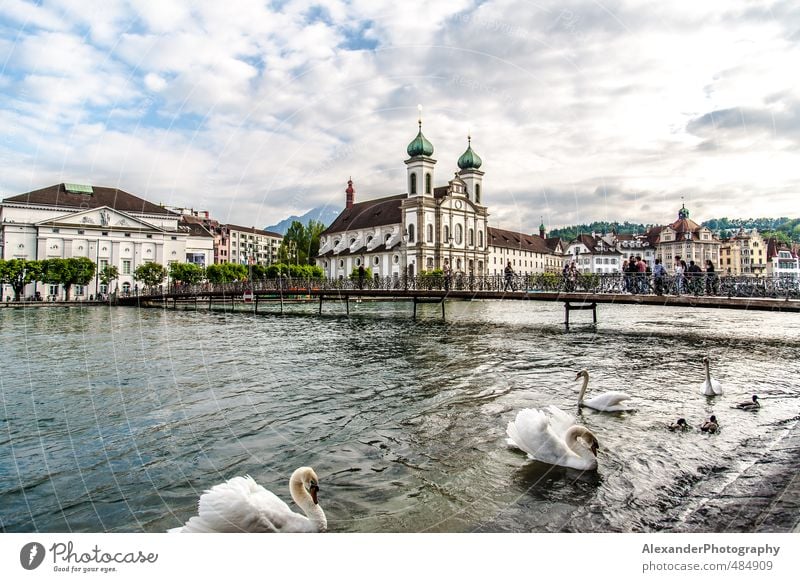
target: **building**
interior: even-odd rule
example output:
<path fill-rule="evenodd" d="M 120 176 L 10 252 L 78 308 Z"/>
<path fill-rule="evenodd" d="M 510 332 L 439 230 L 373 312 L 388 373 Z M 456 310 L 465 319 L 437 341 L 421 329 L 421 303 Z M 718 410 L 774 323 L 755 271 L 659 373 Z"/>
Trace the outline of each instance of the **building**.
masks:
<path fill-rule="evenodd" d="M 720 250 L 720 269 L 723 273 L 735 276 L 740 275 L 764 275 L 767 271 L 767 244 L 755 228 L 748 232 L 743 228 L 727 241 L 721 243 Z"/>
<path fill-rule="evenodd" d="M 616 241 L 613 235 L 602 236 L 595 233 L 579 235 L 576 239 L 568 244 L 564 255 L 574 262 L 579 273 L 595 273 L 600 274 L 617 273 L 622 270 L 623 255 L 616 247 Z"/>
<path fill-rule="evenodd" d="M 715 267 L 715 271 L 720 269 L 719 255 L 720 242 L 710 229 L 699 225 L 689 218 L 689 211 L 683 204 L 678 214 L 678 220 L 664 227 L 656 227 L 658 235 L 655 254 L 669 270 L 674 263 L 675 256 L 679 256 L 689 264 L 690 260 L 704 268 L 706 260 L 710 260 Z"/>
<path fill-rule="evenodd" d="M 767 275 L 771 277 L 789 277 L 795 279 L 800 279 L 800 255 L 795 248 L 790 247 L 774 238 L 767 240 Z"/>
<path fill-rule="evenodd" d="M 406 193 L 356 203 L 353 181 L 348 181 L 344 209 L 332 224 L 322 233 L 317 263 L 329 278 L 346 278 L 361 265 L 372 270 L 373 276 L 398 278 L 404 274 L 410 276 L 450 266 L 452 272 L 476 276 L 500 274 L 509 259 L 519 274 L 545 271 L 552 251 L 542 237 L 489 228 L 483 185 L 482 160 L 472 148 L 469 135 L 467 148 L 457 161 L 458 170 L 445 186 L 434 187 L 436 161 L 433 157 L 434 147 L 422 133 L 420 119 L 418 134 L 407 146 L 406 173 Z"/>
<path fill-rule="evenodd" d="M 116 285 L 121 291 L 132 290 L 136 284 L 132 275 L 138 266 L 147 262 L 156 262 L 166 266 L 170 263 L 185 260 L 187 241 L 190 231 L 179 228 L 180 216 L 164 208 L 117 188 L 61 183 L 8 198 L 0 202 L 0 237 L 3 259 L 41 260 L 55 258 L 87 257 L 97 264 L 99 271 L 108 265 L 117 266 L 120 275 Z M 74 286 L 72 295 L 77 299 L 111 291 L 102 286 L 97 275 L 93 283 L 85 287 Z M 57 285 L 50 285 L 44 291 L 37 289 L 42 295 L 57 298 L 63 297 L 63 290 Z M 24 293 L 29 296 L 33 293 L 33 284 Z M 3 287 L 3 296 L 9 295 L 8 288 Z"/>
<path fill-rule="evenodd" d="M 283 238 L 280 234 L 251 227 L 246 227 L 229 224 L 221 225 L 218 252 L 220 262 L 229 262 L 250 265 L 256 265 L 268 266 L 278 262 L 278 252 Z"/>

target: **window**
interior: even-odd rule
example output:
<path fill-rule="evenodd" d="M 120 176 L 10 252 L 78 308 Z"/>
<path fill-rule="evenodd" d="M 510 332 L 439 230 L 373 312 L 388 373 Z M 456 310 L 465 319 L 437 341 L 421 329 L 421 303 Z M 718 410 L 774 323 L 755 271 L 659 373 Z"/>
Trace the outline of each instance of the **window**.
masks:
<path fill-rule="evenodd" d="M 76 284 L 74 288 L 74 292 L 75 296 L 83 296 L 85 291 L 84 285 L 80 285 Z"/>
<path fill-rule="evenodd" d="M 480 184 L 476 184 L 475 187 L 475 202 L 479 204 L 480 204 L 481 200 L 481 188 Z"/>
<path fill-rule="evenodd" d="M 410 194 L 416 194 L 417 192 L 417 182 L 416 175 L 415 173 L 411 173 L 410 178 Z"/>
<path fill-rule="evenodd" d="M 484 232 L 480 231 L 478 233 L 478 248 L 483 248 L 484 244 L 483 239 L 483 233 Z"/>
<path fill-rule="evenodd" d="M 428 224 L 426 229 L 427 231 L 427 242 L 432 243 L 433 241 L 433 237 L 434 229 L 432 224 Z"/>
<path fill-rule="evenodd" d="M 78 229 L 77 234 L 81 235 L 85 234 L 85 231 L 83 230 L 79 230 Z"/>
<path fill-rule="evenodd" d="M 58 228 L 53 228 L 52 231 L 54 233 L 59 233 L 60 231 L 60 229 Z"/>
<path fill-rule="evenodd" d="M 131 261 L 129 260 L 123 260 L 122 263 L 122 274 L 126 275 L 130 275 L 131 273 Z"/>
<path fill-rule="evenodd" d="M 108 236 L 109 234 L 109 232 L 107 231 L 102 231 L 101 234 L 103 236 Z"/>
<path fill-rule="evenodd" d="M 171 240 L 177 240 L 177 236 L 171 236 Z"/>
<path fill-rule="evenodd" d="M 124 233 L 124 237 L 131 237 L 131 233 Z"/>
<path fill-rule="evenodd" d="M 443 241 L 446 242 L 451 242 L 450 239 L 450 231 L 449 226 L 445 225 L 443 231 Z"/>
<path fill-rule="evenodd" d="M 463 229 L 461 225 L 457 224 L 455 227 L 455 241 L 457 244 L 461 244 L 463 239 Z"/>
<path fill-rule="evenodd" d="M 106 259 L 100 259 L 99 262 L 99 271 L 103 271 L 108 265 L 108 260 Z"/>
<path fill-rule="evenodd" d="M 59 285 L 49 285 L 49 295 L 54 297 L 58 296 L 59 290 Z"/>
<path fill-rule="evenodd" d="M 415 229 L 414 224 L 409 224 L 407 229 L 408 235 L 408 242 L 412 244 L 415 240 Z"/>
<path fill-rule="evenodd" d="M 468 232 L 468 236 L 469 246 L 474 246 L 474 231 L 471 227 Z"/>
<path fill-rule="evenodd" d="M 426 173 L 425 178 L 425 193 L 427 194 L 431 194 L 431 175 L 430 173 Z"/>
<path fill-rule="evenodd" d="M 152 234 L 148 234 L 147 233 L 146 238 L 151 239 L 152 239 Z"/>

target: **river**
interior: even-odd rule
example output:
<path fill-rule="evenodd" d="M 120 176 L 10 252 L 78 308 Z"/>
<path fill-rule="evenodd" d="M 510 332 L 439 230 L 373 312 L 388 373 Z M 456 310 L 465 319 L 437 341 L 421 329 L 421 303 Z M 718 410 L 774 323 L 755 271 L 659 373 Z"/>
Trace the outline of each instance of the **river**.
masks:
<path fill-rule="evenodd" d="M 289 503 L 288 477 L 297 466 L 312 465 L 320 477 L 320 500 L 334 532 L 561 532 L 642 532 L 679 530 L 684 518 L 731 483 L 795 426 L 800 412 L 798 393 L 800 315 L 729 310 L 599 305 L 597 328 L 584 324 L 590 313 L 573 312 L 570 333 L 563 330 L 563 305 L 543 302 L 448 302 L 445 322 L 437 305 L 421 305 L 415 322 L 408 302 L 351 302 L 349 318 L 340 304 L 326 304 L 321 317 L 315 304 L 287 306 L 285 316 L 262 304 L 260 314 L 103 307 L 0 310 L 0 396 L 0 530 L 8 532 L 161 532 L 192 517 L 201 490 L 236 475 L 249 474 Z M 578 369 L 591 372 L 588 395 L 618 389 L 632 394 L 636 412 L 612 414 L 583 410 L 578 417 L 600 440 L 597 472 L 584 472 L 541 465 L 506 445 L 505 427 L 520 408 L 554 405 L 577 415 Z M 682 416 L 696 427 L 712 413 L 720 419 L 721 431 L 713 436 L 699 432 L 671 433 L 664 426 Z M 700 394 L 703 355 L 711 358 L 712 375 L 723 383 L 725 395 L 710 399 Z M 763 407 L 752 413 L 731 407 L 756 393 Z"/>

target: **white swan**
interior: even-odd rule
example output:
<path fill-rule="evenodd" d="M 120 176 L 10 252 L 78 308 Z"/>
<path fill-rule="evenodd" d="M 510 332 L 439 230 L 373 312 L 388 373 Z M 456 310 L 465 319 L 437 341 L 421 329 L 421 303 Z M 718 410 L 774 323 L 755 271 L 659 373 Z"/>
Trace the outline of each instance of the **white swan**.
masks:
<path fill-rule="evenodd" d="M 193 517 L 182 527 L 170 529 L 168 533 L 213 533 L 236 532 L 254 533 L 273 532 L 291 533 L 296 532 L 324 532 L 327 528 L 326 517 L 318 502 L 319 481 L 314 471 L 308 467 L 300 467 L 290 477 L 289 487 L 292 499 L 305 513 L 306 517 L 292 511 L 289 506 L 274 494 L 258 484 L 249 476 L 235 477 L 204 492 L 198 501 L 198 515 Z"/>
<path fill-rule="evenodd" d="M 739 409 L 748 410 L 755 410 L 761 407 L 758 396 L 753 394 L 751 401 L 746 401 L 738 403 L 735 407 Z"/>
<path fill-rule="evenodd" d="M 707 357 L 703 357 L 703 362 L 705 369 L 706 378 L 700 387 L 704 395 L 709 396 L 722 395 L 723 391 L 721 383 L 715 379 L 710 377 L 709 360 Z"/>
<path fill-rule="evenodd" d="M 599 447 L 598 441 L 588 429 L 574 423 L 573 417 L 552 405 L 546 409 L 550 416 L 541 410 L 525 409 L 519 411 L 515 420 L 507 425 L 508 444 L 526 452 L 530 458 L 544 463 L 582 470 L 595 470 L 597 466 L 596 454 Z"/>
<path fill-rule="evenodd" d="M 579 409 L 585 407 L 600 411 L 609 412 L 631 411 L 636 409 L 619 403 L 632 397 L 628 394 L 620 392 L 606 392 L 602 394 L 584 402 L 583 398 L 587 388 L 589 379 L 588 371 L 584 369 L 579 372 L 576 376 L 576 380 L 583 378 L 583 384 L 579 394 L 578 405 Z"/>

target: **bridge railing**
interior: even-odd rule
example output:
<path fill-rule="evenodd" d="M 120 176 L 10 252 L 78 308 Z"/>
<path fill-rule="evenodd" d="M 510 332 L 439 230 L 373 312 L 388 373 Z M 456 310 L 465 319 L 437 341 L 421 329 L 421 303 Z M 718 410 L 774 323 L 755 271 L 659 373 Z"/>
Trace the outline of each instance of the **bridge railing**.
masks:
<path fill-rule="evenodd" d="M 696 277 L 687 276 L 655 278 L 648 274 L 579 274 L 575 277 L 565 277 L 551 273 L 518 275 L 508 278 L 503 275 L 478 276 L 465 274 L 455 274 L 449 277 L 425 275 L 412 277 L 388 277 L 333 279 L 281 278 L 218 284 L 206 283 L 191 285 L 174 284 L 143 289 L 131 292 L 126 296 L 191 296 L 217 294 L 235 297 L 251 291 L 256 294 L 295 295 L 307 294 L 311 290 L 333 291 L 376 290 L 399 291 L 436 291 L 511 292 L 550 292 L 614 294 L 645 294 L 777 298 L 800 299 L 800 279 L 792 277 L 726 276 L 702 273 Z"/>

